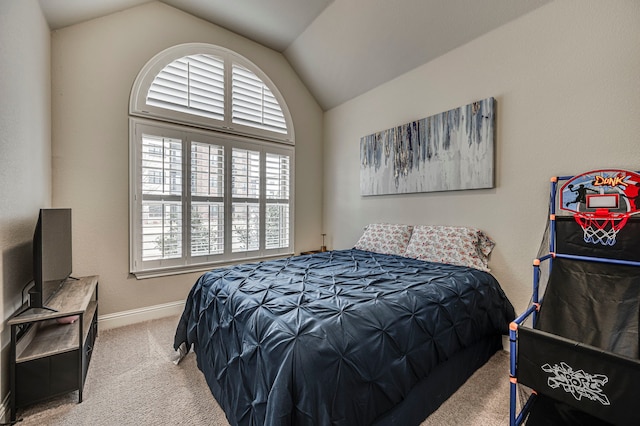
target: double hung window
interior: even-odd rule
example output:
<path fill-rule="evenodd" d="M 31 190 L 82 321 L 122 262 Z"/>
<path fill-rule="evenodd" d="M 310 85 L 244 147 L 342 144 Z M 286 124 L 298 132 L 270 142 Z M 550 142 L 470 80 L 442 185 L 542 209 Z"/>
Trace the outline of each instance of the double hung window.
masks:
<path fill-rule="evenodd" d="M 289 115 L 282 99 L 273 85 L 252 63 L 225 50 L 207 45 L 185 45 L 165 51 L 148 63 L 137 79 L 132 92 L 130 126 L 130 269 L 138 278 L 206 268 L 212 265 L 293 253 L 293 177 L 294 149 Z"/>

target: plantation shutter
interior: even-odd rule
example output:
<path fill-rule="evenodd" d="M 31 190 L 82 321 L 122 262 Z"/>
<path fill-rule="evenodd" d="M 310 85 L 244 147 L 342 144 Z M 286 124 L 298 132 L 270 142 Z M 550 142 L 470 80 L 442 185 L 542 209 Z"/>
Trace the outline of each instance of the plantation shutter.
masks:
<path fill-rule="evenodd" d="M 287 133 L 286 122 L 281 108 L 277 100 L 269 88 L 265 85 L 263 81 L 252 72 L 244 67 L 234 64 L 232 68 L 232 123 L 239 124 L 259 128 L 279 133 Z"/>
<path fill-rule="evenodd" d="M 200 256 L 224 253 L 224 197 L 225 180 L 224 159 L 225 151 L 223 146 L 214 144 L 202 143 L 193 141 L 191 147 L 191 256 Z"/>
<path fill-rule="evenodd" d="M 177 59 L 162 69 L 154 79 L 147 94 L 146 104 L 179 112 L 188 113 L 224 121 L 224 60 L 211 55 L 198 54 Z"/>
<path fill-rule="evenodd" d="M 178 258 L 182 256 L 182 141 L 178 139 L 146 134 L 142 136 L 142 162 L 141 166 L 142 210 L 141 224 L 142 260 L 152 260 Z"/>
<path fill-rule="evenodd" d="M 290 215 L 289 211 L 290 199 L 290 156 L 271 153 L 266 153 L 265 161 L 266 189 L 265 240 L 265 245 L 267 249 L 271 249 L 288 247 L 290 238 L 289 231 L 290 227 L 289 220 Z"/>
<path fill-rule="evenodd" d="M 251 150 L 232 148 L 231 168 L 232 214 L 232 252 L 238 252 L 259 250 L 260 228 L 260 152 Z"/>

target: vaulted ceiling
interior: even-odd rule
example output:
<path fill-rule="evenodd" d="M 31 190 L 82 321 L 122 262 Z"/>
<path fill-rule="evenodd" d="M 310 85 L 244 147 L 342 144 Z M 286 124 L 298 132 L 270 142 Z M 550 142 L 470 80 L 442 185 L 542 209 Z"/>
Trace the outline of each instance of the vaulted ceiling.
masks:
<path fill-rule="evenodd" d="M 546 0 L 160 0 L 164 3 L 225 28 L 275 50 L 283 53 L 324 110 L 330 109 L 474 39 L 551 1 Z M 145 3 L 150 0 L 39 0 L 50 29 L 57 29 Z"/>

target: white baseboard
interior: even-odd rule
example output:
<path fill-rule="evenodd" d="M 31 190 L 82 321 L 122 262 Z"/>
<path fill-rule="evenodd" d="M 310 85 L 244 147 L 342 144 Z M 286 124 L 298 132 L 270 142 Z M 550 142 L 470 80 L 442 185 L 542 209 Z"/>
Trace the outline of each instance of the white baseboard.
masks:
<path fill-rule="evenodd" d="M 510 353 L 510 342 L 509 337 L 508 335 L 504 335 L 502 336 L 503 350 L 504 350 L 509 353 Z"/>
<path fill-rule="evenodd" d="M 180 315 L 184 309 L 185 301 L 178 301 L 169 303 L 120 312 L 98 316 L 99 329 L 105 330 L 155 319 L 176 315 Z"/>

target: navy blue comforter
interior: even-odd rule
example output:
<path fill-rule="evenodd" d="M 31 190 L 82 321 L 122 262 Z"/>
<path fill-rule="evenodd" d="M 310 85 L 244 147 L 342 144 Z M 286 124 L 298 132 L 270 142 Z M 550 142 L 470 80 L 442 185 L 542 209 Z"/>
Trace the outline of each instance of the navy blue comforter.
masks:
<path fill-rule="evenodd" d="M 191 290 L 177 328 L 174 344 L 176 349 L 184 342 L 196 352 L 198 365 L 231 425 L 366 425 L 399 403 L 415 384 L 428 375 L 431 369 L 457 352 L 488 335 L 505 334 L 515 311 L 492 275 L 478 270 L 356 250 L 343 250 L 217 269 L 202 275 Z"/>

